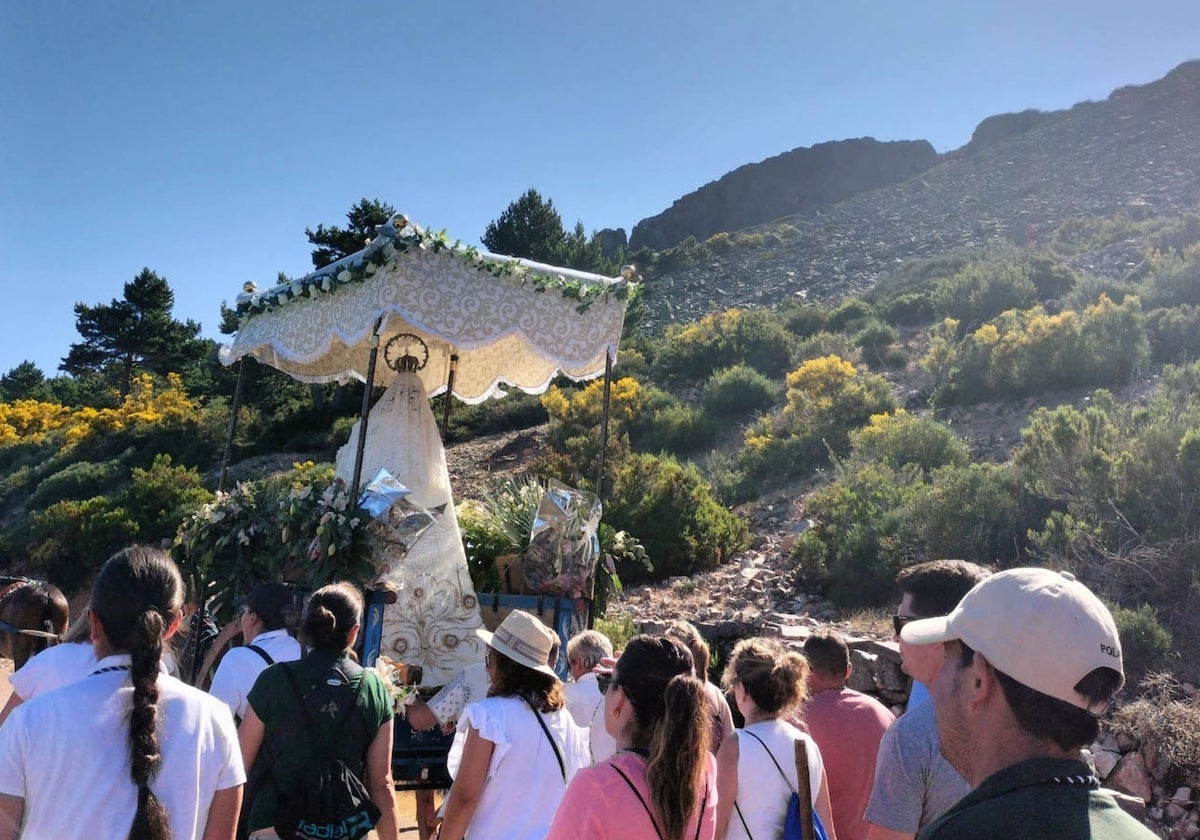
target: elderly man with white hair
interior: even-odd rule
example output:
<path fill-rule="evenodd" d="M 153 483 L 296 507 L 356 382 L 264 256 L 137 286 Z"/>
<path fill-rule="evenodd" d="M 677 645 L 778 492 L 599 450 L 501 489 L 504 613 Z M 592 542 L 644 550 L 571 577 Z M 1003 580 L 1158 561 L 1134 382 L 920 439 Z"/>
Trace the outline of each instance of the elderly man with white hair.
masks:
<path fill-rule="evenodd" d="M 602 660 L 613 656 L 613 645 L 605 635 L 595 630 L 585 630 L 571 637 L 567 643 L 566 651 L 571 681 L 564 685 L 567 708 L 578 725 L 589 730 L 589 744 L 593 763 L 605 761 L 615 753 L 616 743 L 606 730 L 603 719 L 603 695 L 598 686 L 597 677 L 593 670 Z"/>

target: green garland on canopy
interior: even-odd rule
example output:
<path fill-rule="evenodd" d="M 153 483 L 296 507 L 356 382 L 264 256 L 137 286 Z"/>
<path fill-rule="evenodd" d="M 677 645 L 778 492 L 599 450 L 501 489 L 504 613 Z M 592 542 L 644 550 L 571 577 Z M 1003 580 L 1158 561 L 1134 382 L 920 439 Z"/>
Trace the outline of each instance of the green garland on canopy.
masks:
<path fill-rule="evenodd" d="M 337 261 L 304 277 L 281 284 L 259 294 L 252 283 L 247 283 L 237 301 L 237 313 L 242 323 L 258 314 L 276 309 L 298 299 L 334 293 L 341 287 L 366 281 L 396 256 L 414 248 L 439 253 L 446 250 L 471 267 L 499 277 L 516 276 L 539 292 L 556 291 L 566 299 L 578 301 L 576 309 L 581 314 L 587 311 L 595 300 L 611 295 L 620 300 L 628 299 L 636 275 L 632 266 L 626 266 L 622 273 L 622 280 L 609 284 L 596 283 L 559 274 L 549 275 L 532 271 L 515 259 L 501 262 L 484 257 L 475 246 L 462 246 L 461 240 L 449 241 L 445 231 L 430 233 L 398 213 L 379 229 L 379 234 L 364 250 Z"/>

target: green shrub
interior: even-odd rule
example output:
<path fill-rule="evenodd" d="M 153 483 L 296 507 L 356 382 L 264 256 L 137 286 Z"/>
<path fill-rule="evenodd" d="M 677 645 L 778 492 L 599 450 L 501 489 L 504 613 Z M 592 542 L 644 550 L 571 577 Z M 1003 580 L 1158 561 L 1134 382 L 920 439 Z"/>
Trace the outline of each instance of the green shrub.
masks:
<path fill-rule="evenodd" d="M 641 632 L 640 628 L 633 620 L 632 616 L 627 613 L 618 613 L 611 616 L 597 616 L 594 623 L 594 629 L 605 635 L 612 642 L 614 650 L 622 650 L 628 643 L 632 639 Z"/>
<path fill-rule="evenodd" d="M 781 309 L 780 313 L 785 329 L 797 337 L 804 338 L 814 335 L 827 329 L 828 323 L 828 313 L 826 309 L 818 304 L 808 303 L 793 303 Z"/>
<path fill-rule="evenodd" d="M 994 564 L 1001 568 L 1013 565 L 1019 560 L 1026 541 L 1027 518 L 1023 509 L 1019 476 L 1007 466 L 990 464 L 946 465 L 934 471 L 926 484 L 916 487 L 901 509 L 895 513 L 898 523 L 896 546 L 899 552 L 916 560 L 928 560 L 946 557 L 964 557 L 983 564 Z"/>
<path fill-rule="evenodd" d="M 764 410 L 774 404 L 779 395 L 780 387 L 759 372 L 746 365 L 736 365 L 714 373 L 705 384 L 703 399 L 704 409 L 712 418 L 727 419 L 743 417 Z"/>
<path fill-rule="evenodd" d="M 966 465 L 970 456 L 968 447 L 948 426 L 935 420 L 907 413 L 902 408 L 892 413 L 872 416 L 868 424 L 850 433 L 853 462 L 881 462 L 896 468 L 912 465 L 918 468 L 927 476 L 940 467 Z"/>
<path fill-rule="evenodd" d="M 1034 287 L 1039 300 L 1044 301 L 1060 298 L 1074 287 L 1079 280 L 1079 275 L 1067 266 L 1045 255 L 1031 258 L 1029 268 L 1029 278 Z"/>
<path fill-rule="evenodd" d="M 104 561 L 114 552 L 138 540 L 137 526 L 130 519 L 124 510 L 104 496 L 80 501 L 70 500 L 60 501 L 31 516 L 26 553 L 30 558 L 33 572 L 53 582 L 65 591 L 75 591 L 82 588 Z"/>
<path fill-rule="evenodd" d="M 172 541 L 185 517 L 199 507 L 212 501 L 213 495 L 204 487 L 202 478 L 195 468 L 173 465 L 171 455 L 157 454 L 149 468 L 134 468 L 128 485 L 118 497 L 118 501 L 136 528 L 140 539 L 145 542 Z"/>
<path fill-rule="evenodd" d="M 631 446 L 637 451 L 658 453 L 667 452 L 678 454 L 690 453 L 708 446 L 715 437 L 716 427 L 705 414 L 698 409 L 676 402 L 659 408 L 648 415 L 649 423 L 640 418 L 631 423 L 629 430 Z"/>
<path fill-rule="evenodd" d="M 1112 605 L 1111 611 L 1121 641 L 1122 657 L 1127 683 L 1134 686 L 1147 674 L 1165 668 L 1172 650 L 1172 635 L 1159 621 L 1157 610 L 1147 604 L 1143 604 L 1134 609 Z"/>
<path fill-rule="evenodd" d="M 705 245 L 711 253 L 716 255 L 728 253 L 733 247 L 733 243 L 728 232 L 720 232 L 711 236 L 705 243 Z"/>
<path fill-rule="evenodd" d="M 754 368 L 769 377 L 781 377 L 791 364 L 791 346 L 794 340 L 772 312 L 764 310 L 729 309 L 686 325 L 669 326 L 653 365 L 656 381 L 672 383 L 698 382 L 708 378 L 714 371 L 741 363 Z"/>
<path fill-rule="evenodd" d="M 1028 267 L 1014 260 L 1002 259 L 970 265 L 949 278 L 938 281 L 931 295 L 935 312 L 939 318 L 951 318 L 960 322 L 965 329 L 980 325 L 1010 309 L 1024 309 L 1035 303 L 1037 293 L 1029 275 Z"/>
<path fill-rule="evenodd" d="M 829 314 L 827 324 L 828 330 L 836 332 L 840 331 L 851 332 L 855 331 L 868 321 L 876 317 L 875 308 L 865 300 L 852 298 L 847 300 L 833 309 Z"/>
<path fill-rule="evenodd" d="M 889 383 L 878 375 L 859 370 L 847 360 L 834 355 L 806 362 L 787 376 L 787 401 L 782 420 L 783 432 L 805 436 L 819 436 L 836 452 L 844 452 L 848 445 L 850 431 L 868 422 L 870 416 L 895 410 L 896 404 Z"/>
<path fill-rule="evenodd" d="M 680 575 L 688 575 L 713 568 L 746 546 L 750 532 L 745 521 L 719 504 L 713 496 L 711 489 L 694 466 L 680 464 L 675 458 L 635 453 L 617 468 L 614 486 L 606 499 L 606 520 L 615 528 L 638 534 L 654 567 L 652 574 L 634 564 L 618 564 L 617 571 L 627 583 Z"/>
<path fill-rule="evenodd" d="M 1174 306 L 1183 304 L 1200 305 L 1200 245 L 1191 245 L 1181 253 L 1173 252 L 1155 255 L 1148 277 L 1140 283 L 1141 294 L 1149 305 L 1160 307 Z"/>
<path fill-rule="evenodd" d="M 1157 363 L 1182 363 L 1195 359 L 1200 353 L 1200 306 L 1183 305 L 1175 307 L 1155 309 L 1145 314 L 1145 325 L 1151 359 Z"/>
<path fill-rule="evenodd" d="M 792 350 L 794 360 L 797 364 L 827 356 L 838 356 L 844 358 L 849 358 L 854 354 L 855 346 L 850 336 L 844 333 L 833 333 L 826 331 L 820 331 L 797 343 Z"/>
<path fill-rule="evenodd" d="M 888 323 L 901 326 L 915 326 L 932 322 L 936 318 L 933 304 L 928 293 L 908 293 L 897 296 L 880 307 L 881 316 Z"/>
<path fill-rule="evenodd" d="M 884 365 L 888 352 L 900 339 L 898 331 L 890 325 L 878 320 L 867 320 L 854 338 L 854 345 L 861 349 L 864 360 L 871 364 Z"/>
<path fill-rule="evenodd" d="M 548 417 L 538 395 L 527 394 L 519 389 L 513 389 L 500 399 L 490 399 L 475 405 L 465 405 L 457 400 L 452 402 L 448 428 L 445 435 L 446 442 L 458 442 L 480 436 L 525 429 L 545 423 Z M 443 420 L 446 395 L 440 395 L 431 399 L 431 408 L 439 424 Z"/>
<path fill-rule="evenodd" d="M 69 499 L 78 501 L 108 494 L 119 484 L 128 479 L 129 471 L 128 461 L 133 452 L 128 452 L 122 457 L 98 463 L 79 461 L 69 464 L 62 469 L 49 475 L 40 482 L 28 500 L 28 510 L 41 510 L 61 501 Z"/>

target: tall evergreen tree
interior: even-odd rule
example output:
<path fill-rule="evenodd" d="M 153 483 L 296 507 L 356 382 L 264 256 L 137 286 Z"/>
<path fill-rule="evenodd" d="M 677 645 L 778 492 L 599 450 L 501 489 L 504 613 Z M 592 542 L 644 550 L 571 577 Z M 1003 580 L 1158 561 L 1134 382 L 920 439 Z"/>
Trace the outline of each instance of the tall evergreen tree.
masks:
<path fill-rule="evenodd" d="M 561 218 L 550 199 L 543 199 L 536 189 L 532 188 L 509 205 L 499 218 L 489 223 L 482 238 L 483 245 L 491 252 L 615 277 L 619 271 L 621 258 L 611 259 L 605 256 L 599 237 L 594 233 L 588 238 L 582 222 L 577 222 L 573 231 L 567 232 L 563 227 Z"/>
<path fill-rule="evenodd" d="M 561 218 L 551 200 L 542 198 L 536 189 L 530 188 L 527 192 L 507 207 L 496 220 L 489 223 L 482 238 L 482 242 L 488 250 L 494 253 L 552 264 L 560 255 L 565 236 Z"/>
<path fill-rule="evenodd" d="M 31 400 L 48 401 L 50 394 L 43 371 L 33 361 L 25 360 L 0 377 L 0 401 L 12 403 L 17 400 Z"/>
<path fill-rule="evenodd" d="M 173 318 L 174 294 L 167 281 L 147 267 L 140 274 L 124 286 L 124 296 L 109 303 L 90 306 L 80 302 L 74 306 L 78 331 L 83 341 L 72 345 L 58 369 L 75 376 L 101 374 L 125 396 L 129 393 L 134 373 L 141 370 L 162 375 L 172 372 L 182 372 L 202 361 L 207 348 L 198 337 L 202 326 L 191 319 L 181 322 Z"/>
<path fill-rule="evenodd" d="M 320 269 L 344 257 L 362 250 L 374 235 L 376 226 L 384 223 L 396 212 L 392 206 L 377 199 L 363 198 L 347 212 L 348 227 L 344 229 L 334 226 L 327 227 L 320 223 L 315 230 L 306 228 L 305 233 L 310 243 L 317 246 L 310 254 L 315 268 Z"/>

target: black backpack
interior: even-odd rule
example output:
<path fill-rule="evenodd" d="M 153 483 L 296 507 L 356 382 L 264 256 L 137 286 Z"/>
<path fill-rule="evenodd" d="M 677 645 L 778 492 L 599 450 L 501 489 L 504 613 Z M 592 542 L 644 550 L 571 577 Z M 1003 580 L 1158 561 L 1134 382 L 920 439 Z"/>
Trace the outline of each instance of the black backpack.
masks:
<path fill-rule="evenodd" d="M 294 786 L 284 791 L 271 777 L 276 796 L 275 829 L 281 840 L 357 840 L 371 831 L 381 815 L 361 779 L 337 756 L 335 746 L 329 738 L 323 738 L 318 756 L 305 768 Z M 356 691 L 350 692 L 348 676 L 337 669 L 323 675 L 306 695 L 302 694 L 291 667 L 281 665 L 297 699 L 299 718 L 303 723 L 300 737 L 317 738 L 314 716 L 332 711 L 329 705 L 334 703 L 343 734 L 355 716 L 364 724 L 358 702 L 367 679 L 361 668 L 356 671 L 362 674 Z M 293 728 L 285 725 L 280 731 Z"/>

